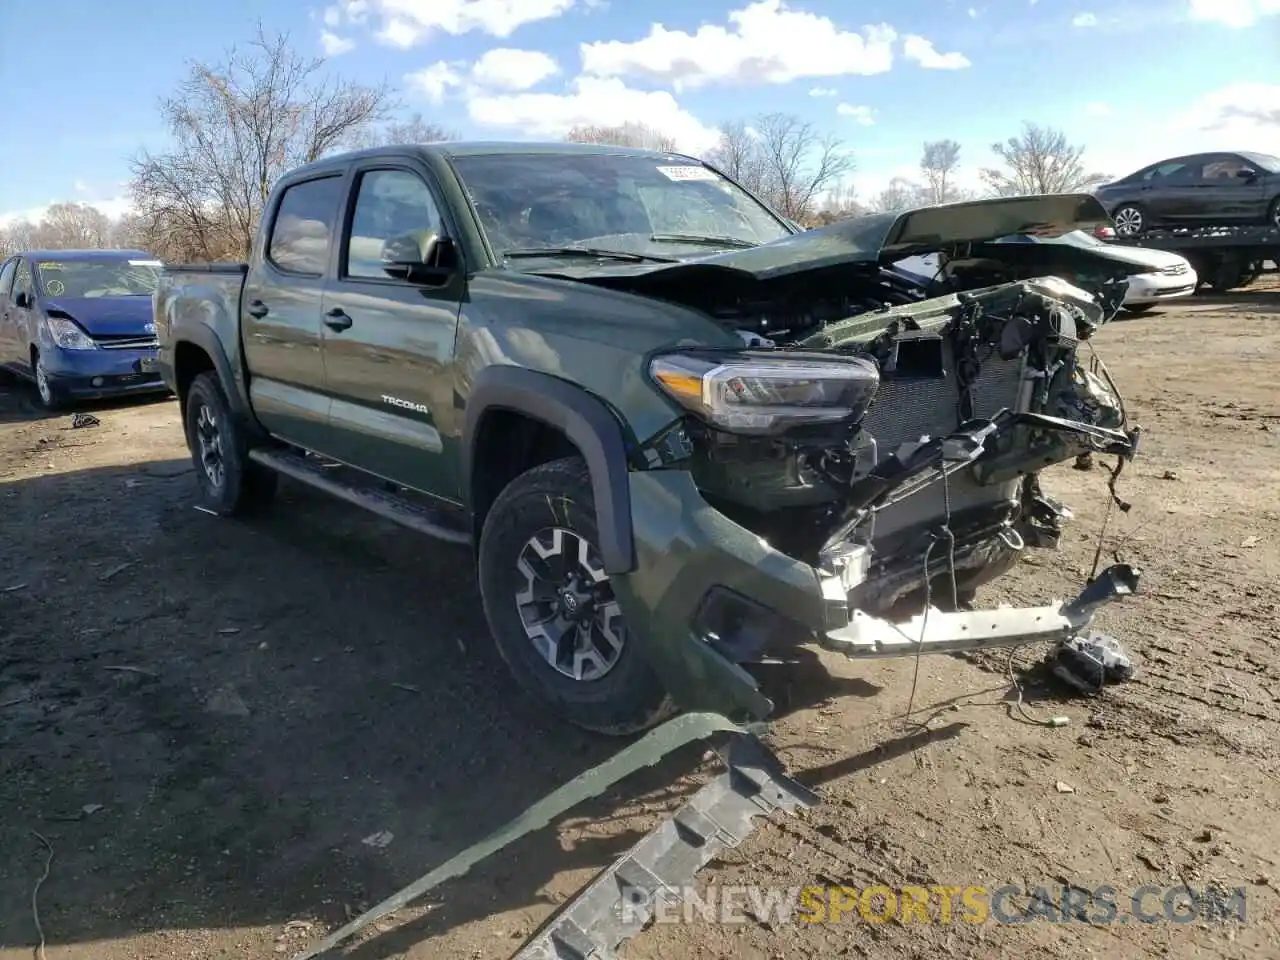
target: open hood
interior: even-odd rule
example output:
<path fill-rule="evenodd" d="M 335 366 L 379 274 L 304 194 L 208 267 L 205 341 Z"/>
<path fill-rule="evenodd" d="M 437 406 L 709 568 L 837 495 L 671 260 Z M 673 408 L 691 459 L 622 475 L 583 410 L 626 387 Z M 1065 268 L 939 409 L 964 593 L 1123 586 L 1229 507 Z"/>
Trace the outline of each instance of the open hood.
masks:
<path fill-rule="evenodd" d="M 576 279 L 623 277 L 659 284 L 701 276 L 708 280 L 725 273 L 765 281 L 839 265 L 886 265 L 912 255 L 937 251 L 959 244 L 980 243 L 1015 234 L 1056 237 L 1074 230 L 1091 230 L 1111 222 L 1099 201 L 1089 194 L 1060 194 L 951 203 L 896 213 L 876 214 L 837 222 L 826 227 L 806 231 L 755 247 L 730 251 L 673 264 L 568 265 L 555 269 L 555 274 Z"/>

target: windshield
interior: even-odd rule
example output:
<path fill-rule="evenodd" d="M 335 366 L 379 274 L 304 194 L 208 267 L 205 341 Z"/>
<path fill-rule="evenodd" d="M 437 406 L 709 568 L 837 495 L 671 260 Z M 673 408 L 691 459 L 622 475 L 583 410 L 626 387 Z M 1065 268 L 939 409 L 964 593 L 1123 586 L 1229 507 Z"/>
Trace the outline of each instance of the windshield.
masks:
<path fill-rule="evenodd" d="M 578 246 L 666 257 L 709 254 L 719 249 L 758 245 L 789 235 L 790 231 L 766 208 L 723 177 L 698 162 L 679 157 L 550 153 L 454 157 L 454 167 L 477 211 L 488 240 L 497 253 Z"/>
<path fill-rule="evenodd" d="M 156 289 L 162 264 L 152 260 L 127 260 L 119 258 L 105 258 L 98 260 L 41 261 L 35 264 L 40 289 L 49 297 L 89 298 L 135 296 L 150 296 Z"/>
<path fill-rule="evenodd" d="M 1240 156 L 1262 168 L 1265 172 L 1272 173 L 1280 172 L 1280 158 L 1271 155 L 1249 152 L 1239 154 Z"/>

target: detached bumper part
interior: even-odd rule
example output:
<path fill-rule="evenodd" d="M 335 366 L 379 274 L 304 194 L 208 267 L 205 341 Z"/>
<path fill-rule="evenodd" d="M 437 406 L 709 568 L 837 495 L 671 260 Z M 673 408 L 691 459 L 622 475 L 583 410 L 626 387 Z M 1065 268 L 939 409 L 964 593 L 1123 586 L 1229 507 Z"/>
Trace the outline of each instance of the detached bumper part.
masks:
<path fill-rule="evenodd" d="M 1073 601 L 1026 608 L 1005 607 L 989 610 L 946 612 L 933 608 L 903 623 L 895 623 L 854 611 L 849 626 L 823 634 L 822 642 L 825 647 L 854 659 L 871 659 L 910 656 L 916 652 L 931 654 L 1016 646 L 1035 641 L 1067 642 L 1088 629 L 1098 608 L 1135 592 L 1140 574 L 1127 564 L 1117 564 L 1101 572 Z"/>
<path fill-rule="evenodd" d="M 727 848 L 738 846 L 754 828 L 753 819 L 780 811 L 786 813 L 819 803 L 814 793 L 785 775 L 775 757 L 753 736 L 734 735 L 727 753 L 727 770 L 698 790 L 671 818 L 665 819 L 589 884 L 530 939 L 512 960 L 615 960 L 617 945 L 641 932 L 654 917 L 659 902 L 677 903 L 681 892 L 693 883 L 696 873 Z"/>

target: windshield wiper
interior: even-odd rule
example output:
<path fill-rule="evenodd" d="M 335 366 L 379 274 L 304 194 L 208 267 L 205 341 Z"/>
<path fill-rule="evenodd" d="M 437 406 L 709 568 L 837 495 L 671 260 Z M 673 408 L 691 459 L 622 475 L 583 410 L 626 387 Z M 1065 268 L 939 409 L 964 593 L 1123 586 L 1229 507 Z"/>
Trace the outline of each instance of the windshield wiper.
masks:
<path fill-rule="evenodd" d="M 760 245 L 755 242 L 731 236 L 661 233 L 653 235 L 649 238 L 651 242 L 662 242 L 685 243 L 701 245 L 737 248 L 751 248 Z"/>
<path fill-rule="evenodd" d="M 503 251 L 503 259 L 543 257 L 588 257 L 594 259 L 610 259 L 634 262 L 679 262 L 677 258 L 631 252 L 604 249 L 566 246 L 567 247 L 517 248 Z"/>

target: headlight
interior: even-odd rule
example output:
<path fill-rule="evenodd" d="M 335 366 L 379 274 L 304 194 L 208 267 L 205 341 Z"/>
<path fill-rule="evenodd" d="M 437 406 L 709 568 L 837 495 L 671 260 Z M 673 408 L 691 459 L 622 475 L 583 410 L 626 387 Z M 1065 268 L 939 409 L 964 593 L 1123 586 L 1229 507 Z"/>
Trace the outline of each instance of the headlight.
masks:
<path fill-rule="evenodd" d="M 58 317 L 51 317 L 46 320 L 52 338 L 57 346 L 67 349 L 96 349 L 97 345 L 86 333 L 70 320 Z"/>
<path fill-rule="evenodd" d="M 769 435 L 779 434 L 791 427 L 862 419 L 880 385 L 877 365 L 864 358 L 792 355 L 784 357 L 709 357 L 694 353 L 657 356 L 650 363 L 650 374 L 666 394 L 713 426 L 730 432 Z"/>

